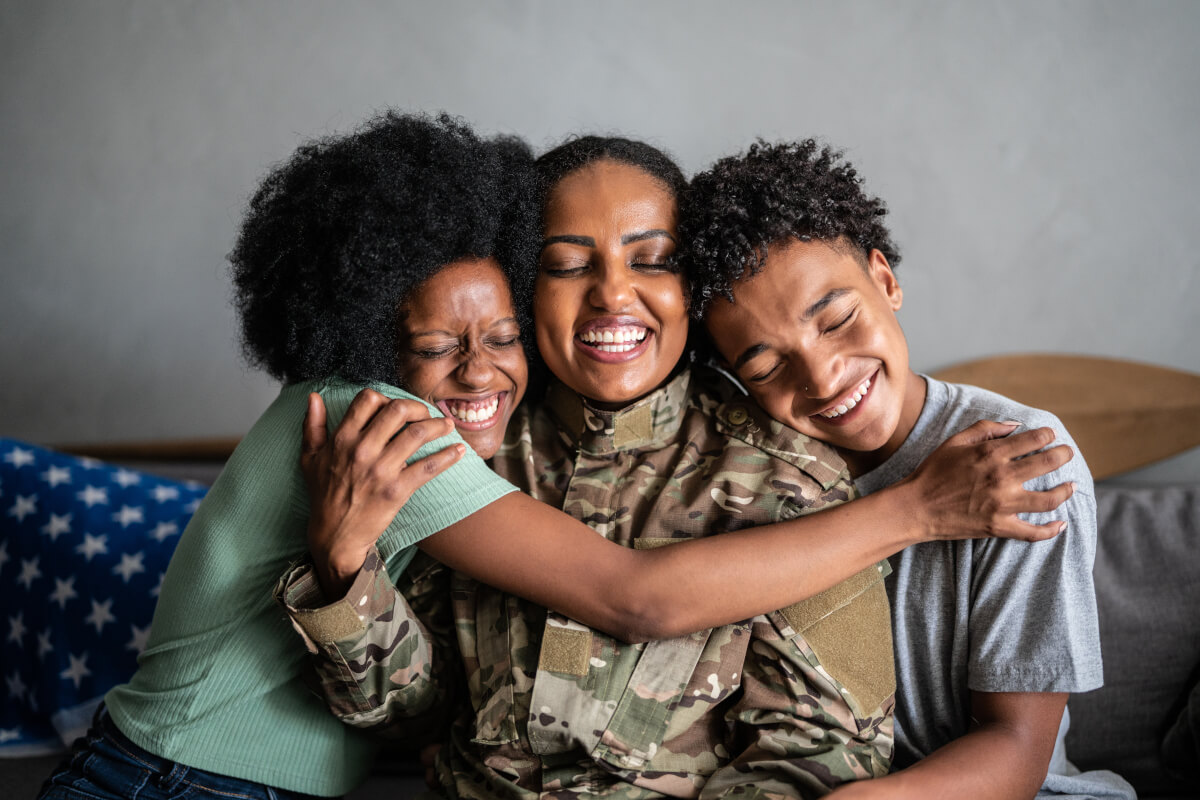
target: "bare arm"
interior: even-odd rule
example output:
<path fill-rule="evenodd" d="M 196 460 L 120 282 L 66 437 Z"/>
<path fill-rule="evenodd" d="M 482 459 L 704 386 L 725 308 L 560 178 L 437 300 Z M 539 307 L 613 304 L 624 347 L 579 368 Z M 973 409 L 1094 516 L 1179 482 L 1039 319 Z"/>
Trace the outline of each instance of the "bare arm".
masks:
<path fill-rule="evenodd" d="M 794 520 L 652 550 L 630 550 L 608 541 L 580 522 L 525 495 L 510 494 L 420 543 L 421 548 L 442 562 L 481 581 L 553 609 L 627 641 L 667 638 L 749 617 L 798 602 L 917 542 L 987 535 L 1038 541 L 1059 533 L 1059 524 L 1036 526 L 1017 520 L 1016 513 L 1053 510 L 1072 493 L 1068 485 L 1046 492 L 1026 492 L 1021 483 L 1058 467 L 1072 456 L 1067 446 L 1028 455 L 1053 442 L 1053 432 L 1043 428 L 1002 439 L 1013 427 L 982 421 L 944 443 L 906 480 L 863 499 Z M 403 424 L 425 407 L 363 391 L 352 404 L 331 443 L 327 442 L 324 408 L 319 397 L 310 398 L 302 462 L 314 498 L 309 546 L 319 573 L 329 575 L 329 591 L 348 585 L 371 547 L 416 485 L 398 492 L 394 484 L 405 467 L 389 450 L 430 432 Z M 445 468 L 431 462 L 428 470 Z"/>
<path fill-rule="evenodd" d="M 981 800 L 1019 800 L 1035 796 L 1046 775 L 1067 697 L 1065 693 L 995 693 L 973 692 L 971 697 L 972 729 L 965 735 L 947 744 L 914 765 L 883 778 L 849 785 L 830 795 L 841 800 L 863 800 L 875 798 L 892 800 L 972 797 Z"/>

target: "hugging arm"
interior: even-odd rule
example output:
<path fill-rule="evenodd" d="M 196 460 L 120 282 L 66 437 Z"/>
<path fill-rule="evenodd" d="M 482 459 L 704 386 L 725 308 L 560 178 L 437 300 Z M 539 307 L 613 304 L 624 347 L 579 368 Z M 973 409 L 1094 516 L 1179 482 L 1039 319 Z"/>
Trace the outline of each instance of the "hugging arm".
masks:
<path fill-rule="evenodd" d="M 1011 426 L 981 421 L 944 443 L 907 480 L 857 501 L 793 520 L 651 550 L 630 550 L 608 541 L 582 523 L 521 493 L 510 493 L 420 543 L 422 551 L 480 581 L 545 606 L 627 641 L 668 638 L 764 613 L 810 597 L 916 542 L 986 535 L 1038 541 L 1058 534 L 1059 523 L 1034 526 L 1017 519 L 1017 513 L 1053 510 L 1073 492 L 1069 485 L 1042 492 L 1027 492 L 1021 484 L 1065 464 L 1072 452 L 1065 445 L 1038 452 L 1053 441 L 1053 432 L 1043 428 L 1007 437 Z M 390 450 L 422 430 L 406 425 L 415 404 L 364 391 L 356 398 L 331 441 L 327 435 L 321 398 L 310 399 L 302 462 L 314 501 L 309 544 L 317 571 L 332 575 L 328 596 L 335 597 L 350 583 L 368 552 L 412 490 L 396 491 L 397 475 L 414 474 Z"/>
<path fill-rule="evenodd" d="M 895 800 L 936 797 L 970 797 L 985 800 L 1016 800 L 1035 797 L 1045 777 L 1052 754 L 1067 695 L 1063 693 L 999 693 L 971 692 L 972 728 L 967 734 L 945 745 L 912 766 L 876 781 L 848 785 L 831 795 L 839 800 L 866 800 L 873 798 Z"/>

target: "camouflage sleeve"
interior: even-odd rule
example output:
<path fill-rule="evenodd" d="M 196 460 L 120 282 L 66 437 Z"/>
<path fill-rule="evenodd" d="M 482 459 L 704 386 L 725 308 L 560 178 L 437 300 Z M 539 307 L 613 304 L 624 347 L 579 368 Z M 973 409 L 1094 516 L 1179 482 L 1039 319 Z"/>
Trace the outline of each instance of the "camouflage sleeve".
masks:
<path fill-rule="evenodd" d="M 743 666 L 742 695 L 725 716 L 732 728 L 731 744 L 741 752 L 711 776 L 700 793 L 701 800 L 723 797 L 784 799 L 822 797 L 840 784 L 854 780 L 883 776 L 888 772 L 892 750 L 892 696 L 874 710 L 878 715 L 859 718 L 846 698 L 846 688 L 830 678 L 801 637 L 784 635 L 792 632 L 759 616 L 753 621 L 751 645 Z"/>
<path fill-rule="evenodd" d="M 446 716 L 443 709 L 453 682 L 438 672 L 451 672 L 452 659 L 441 649 L 454 630 L 450 618 L 446 571 L 439 563 L 418 555 L 406 571 L 400 589 L 393 584 L 378 551 L 372 550 L 344 598 L 325 605 L 311 563 L 299 562 L 278 581 L 275 593 L 307 648 L 315 675 L 315 687 L 334 715 L 347 724 L 387 735 L 421 740 L 427 736 L 422 718 L 430 716 L 429 725 Z"/>

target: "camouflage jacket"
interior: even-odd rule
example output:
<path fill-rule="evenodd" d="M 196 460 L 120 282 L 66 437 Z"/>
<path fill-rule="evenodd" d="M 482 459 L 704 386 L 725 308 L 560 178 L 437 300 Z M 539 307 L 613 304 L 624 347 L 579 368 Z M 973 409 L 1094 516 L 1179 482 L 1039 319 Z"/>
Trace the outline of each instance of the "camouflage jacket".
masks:
<path fill-rule="evenodd" d="M 445 739 L 453 708 L 463 693 L 449 601 L 449 569 L 419 551 L 394 583 L 379 552 L 373 548 L 345 596 L 328 605 L 308 557 L 295 564 L 279 579 L 274 592 L 311 656 L 313 690 L 344 723 L 378 733 L 411 748 Z"/>
<path fill-rule="evenodd" d="M 891 634 L 881 565 L 807 601 L 778 612 L 672 640 L 631 646 L 461 575 L 452 577 L 454 617 L 470 700 L 439 760 L 439 778 L 450 797 L 474 798 L 598 795 L 625 798 L 746 796 L 815 798 L 843 781 L 885 774 L 891 756 L 894 679 Z M 592 410 L 562 385 L 553 386 L 543 406 L 515 420 L 493 465 L 498 473 L 545 502 L 557 505 L 623 546 L 647 548 L 789 518 L 850 499 L 853 490 L 835 453 L 770 419 L 715 375 L 685 373 L 642 401 L 617 413 Z M 331 701 L 355 693 L 368 699 L 359 719 L 371 725 L 398 715 L 386 708 L 413 700 L 400 691 L 430 684 L 412 679 L 414 655 L 429 658 L 429 650 L 396 636 L 402 626 L 416 632 L 398 601 L 362 620 L 362 636 L 344 639 L 340 652 L 376 658 L 341 674 L 326 665 L 323 683 Z"/>

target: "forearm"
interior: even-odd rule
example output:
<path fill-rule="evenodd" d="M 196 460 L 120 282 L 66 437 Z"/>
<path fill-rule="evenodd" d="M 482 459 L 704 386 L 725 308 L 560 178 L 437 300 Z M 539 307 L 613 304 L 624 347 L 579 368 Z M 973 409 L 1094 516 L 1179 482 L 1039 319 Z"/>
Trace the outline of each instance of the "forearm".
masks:
<path fill-rule="evenodd" d="M 929 800 L 969 797 L 981 800 L 1017 800 L 1034 797 L 1044 779 L 1048 762 L 1031 763 L 1027 745 L 1019 733 L 998 723 L 978 727 L 966 735 L 949 743 L 914 765 L 880 779 L 847 786 L 836 794 L 839 800 L 874 797 L 896 800 Z"/>
<path fill-rule="evenodd" d="M 901 488 L 797 519 L 650 550 L 634 550 L 617 545 L 560 512 L 523 495 L 510 495 L 420 544 L 433 557 L 478 580 L 550 608 L 628 642 L 668 638 L 748 618 L 803 600 L 837 583 L 922 538 L 921 522 Z"/>
<path fill-rule="evenodd" d="M 948 743 L 910 767 L 881 779 L 852 785 L 837 793 L 838 800 L 860 798 L 949 798 L 970 797 L 985 800 L 1018 800 L 1035 796 L 1045 777 L 1053 751 L 1067 696 L 1062 693 L 996 693 L 972 692 L 971 716 L 978 721 L 968 733 Z"/>

